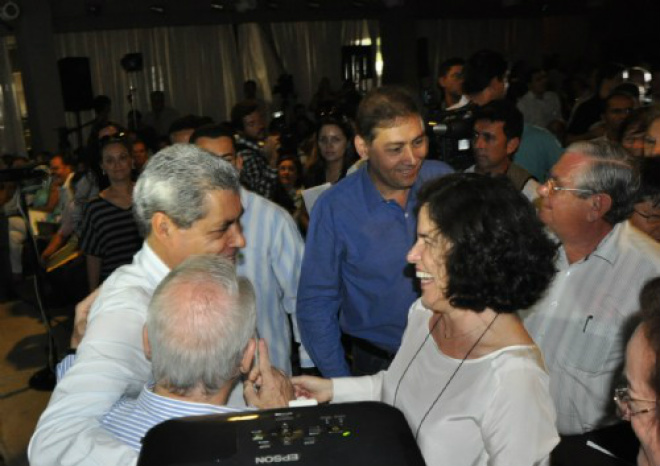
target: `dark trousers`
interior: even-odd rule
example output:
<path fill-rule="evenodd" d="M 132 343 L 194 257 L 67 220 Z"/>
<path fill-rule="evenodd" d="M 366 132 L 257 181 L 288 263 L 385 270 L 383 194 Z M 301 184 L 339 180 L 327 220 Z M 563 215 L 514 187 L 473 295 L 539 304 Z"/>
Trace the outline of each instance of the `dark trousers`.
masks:
<path fill-rule="evenodd" d="M 551 466 L 616 466 L 635 465 L 639 447 L 639 443 L 629 423 L 623 422 L 611 426 L 580 435 L 561 436 L 560 442 L 551 454 Z M 586 445 L 589 440 L 614 454 L 616 458 L 611 457 Z"/>
<path fill-rule="evenodd" d="M 372 375 L 388 368 L 394 358 L 395 354 L 382 349 L 365 340 L 353 337 L 350 337 L 350 343 L 352 359 L 351 368 L 351 372 L 353 376 L 357 376 Z"/>

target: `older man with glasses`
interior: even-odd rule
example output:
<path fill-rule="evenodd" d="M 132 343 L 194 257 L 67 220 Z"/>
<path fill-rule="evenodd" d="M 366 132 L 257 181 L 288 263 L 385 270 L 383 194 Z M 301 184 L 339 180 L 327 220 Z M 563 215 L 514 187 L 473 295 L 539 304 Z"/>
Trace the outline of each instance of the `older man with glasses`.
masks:
<path fill-rule="evenodd" d="M 647 280 L 660 274 L 660 246 L 626 222 L 632 211 L 639 184 L 639 173 L 620 146 L 603 140 L 577 143 L 570 146 L 551 171 L 550 179 L 538 189 L 541 199 L 540 218 L 562 244 L 556 262 L 558 273 L 545 298 L 523 314 L 525 326 L 543 352 L 551 378 L 550 388 L 557 410 L 559 431 L 563 438 L 554 455 L 554 464 L 589 464 L 590 449 L 586 442 L 591 442 L 622 457 L 627 457 L 625 434 L 634 440 L 627 424 L 618 424 L 611 395 L 613 387 L 622 367 L 627 336 L 627 321 L 638 308 L 638 291 Z M 634 441 L 628 451 L 628 458 L 635 459 L 636 447 Z"/>

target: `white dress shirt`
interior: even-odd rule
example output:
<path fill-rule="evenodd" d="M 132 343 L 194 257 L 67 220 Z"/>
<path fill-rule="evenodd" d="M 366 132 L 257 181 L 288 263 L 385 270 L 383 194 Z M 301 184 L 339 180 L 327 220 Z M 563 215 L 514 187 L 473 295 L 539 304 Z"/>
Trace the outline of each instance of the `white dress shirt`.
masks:
<path fill-rule="evenodd" d="M 56 386 L 48 406 L 40 418 L 28 448 L 31 466 L 108 465 L 131 465 L 137 462 L 137 452 L 118 440 L 100 425 L 100 420 L 123 395 L 136 398 L 151 375 L 151 367 L 143 352 L 142 333 L 146 318 L 148 305 L 157 286 L 170 271 L 145 242 L 131 264 L 119 268 L 106 280 L 90 312 L 85 336 L 77 351 L 75 363 Z M 239 407 L 244 406 L 241 383 L 236 385 L 228 405 Z"/>
<path fill-rule="evenodd" d="M 604 427 L 617 421 L 612 400 L 614 386 L 620 381 L 625 355 L 625 347 L 632 330 L 630 318 L 639 308 L 638 295 L 645 282 L 660 274 L 660 245 L 638 231 L 626 221 L 616 225 L 587 258 L 569 265 L 562 247 L 557 262 L 558 272 L 546 296 L 530 309 L 521 313 L 526 327 L 542 351 L 550 374 L 550 388 L 558 415 L 558 429 L 561 435 L 581 434 Z"/>
<path fill-rule="evenodd" d="M 291 376 L 291 324 L 293 328 L 295 341 L 300 342 L 297 321 L 295 316 L 297 293 L 304 247 L 304 243 L 297 227 L 290 214 L 278 205 L 246 189 L 241 189 L 241 201 L 244 211 L 241 222 L 247 246 L 239 252 L 237 263 L 238 274 L 247 277 L 255 288 L 257 304 L 257 329 L 260 337 L 267 341 L 271 363 Z M 302 345 L 299 352 L 302 367 L 309 367 L 313 365 Z"/>

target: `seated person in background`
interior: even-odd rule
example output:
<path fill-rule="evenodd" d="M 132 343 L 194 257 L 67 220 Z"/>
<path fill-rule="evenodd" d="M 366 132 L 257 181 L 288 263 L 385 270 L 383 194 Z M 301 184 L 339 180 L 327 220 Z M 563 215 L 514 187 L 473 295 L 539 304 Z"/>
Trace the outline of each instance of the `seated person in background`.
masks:
<path fill-rule="evenodd" d="M 621 124 L 617 141 L 627 150 L 630 155 L 637 157 L 644 157 L 644 138 L 647 124 L 649 108 L 644 108 L 638 108 L 632 111 Z"/>
<path fill-rule="evenodd" d="M 151 151 L 143 140 L 138 139 L 131 142 L 131 153 L 135 168 L 138 174 L 142 172 L 143 169 L 151 155 Z"/>
<path fill-rule="evenodd" d="M 139 177 L 133 195 L 136 220 L 145 237 L 142 249 L 135 255 L 133 263 L 119 268 L 104 282 L 89 312 L 85 334 L 76 354 L 76 362 L 57 385 L 32 437 L 29 448 L 30 464 L 36 466 L 94 464 L 131 465 L 137 460 L 137 454 L 107 433 L 100 424 L 100 418 L 125 394 L 136 395 L 149 379 L 151 372 L 150 362 L 145 358 L 142 345 L 142 332 L 150 299 L 156 287 L 169 271 L 190 256 L 197 254 L 218 254 L 234 259 L 245 243 L 238 221 L 242 210 L 239 195 L 238 174 L 230 164 L 192 145 L 176 144 L 156 154 Z M 245 402 L 240 398 L 230 397 L 230 405 L 239 406 Z"/>
<path fill-rule="evenodd" d="M 467 169 L 466 172 L 474 172 L 491 176 L 504 175 L 512 182 L 515 188 L 519 190 L 533 203 L 538 197 L 537 189 L 539 184 L 529 172 L 512 161 L 519 146 L 524 124 L 522 113 L 509 100 L 494 100 L 481 107 L 477 107 L 474 112 L 473 149 L 475 164 Z"/>
<path fill-rule="evenodd" d="M 529 124 L 538 126 L 547 129 L 551 127 L 562 127 L 564 126 L 561 110 L 561 104 L 558 95 L 554 92 L 548 90 L 548 77 L 546 71 L 540 68 L 532 68 L 526 75 L 527 86 L 528 92 L 521 97 L 517 102 L 517 106 L 524 116 L 524 121 Z"/>
<path fill-rule="evenodd" d="M 628 344 L 626 354 L 625 375 L 626 385 L 615 390 L 615 400 L 622 418 L 630 422 L 633 430 L 641 443 L 637 459 L 637 466 L 654 466 L 660 464 L 660 411 L 659 407 L 660 385 L 660 277 L 649 281 L 640 292 L 641 321 Z"/>
<path fill-rule="evenodd" d="M 605 106 L 602 115 L 602 128 L 603 134 L 596 139 L 606 139 L 613 142 L 618 142 L 621 125 L 626 118 L 632 113 L 636 106 L 634 97 L 624 91 L 614 90 L 605 100 Z"/>
<path fill-rule="evenodd" d="M 650 236 L 660 243 L 660 158 L 643 158 L 640 163 L 640 187 L 630 220 L 633 225 Z"/>
<path fill-rule="evenodd" d="M 86 207 L 82 225 L 80 248 L 86 253 L 88 282 L 90 291 L 94 290 L 119 266 L 131 263 L 134 255 L 141 247 L 142 241 L 132 211 L 132 196 L 134 184 L 132 180 L 132 159 L 130 153 L 129 143 L 124 139 L 112 137 L 103 141 L 101 145 L 101 167 L 109 179 L 110 186 L 99 193 L 99 197 L 89 202 Z"/>
<path fill-rule="evenodd" d="M 283 153 L 278 160 L 278 181 L 275 187 L 272 200 L 284 208 L 291 214 L 303 236 L 306 234 L 309 221 L 309 217 L 303 202 L 302 191 L 302 165 L 297 154 L 291 153 Z"/>
<path fill-rule="evenodd" d="M 491 465 L 524 466 L 548 464 L 549 454 L 558 441 L 553 403 L 549 391 L 549 378 L 540 352 L 514 311 L 531 306 L 543 295 L 555 272 L 553 263 L 556 247 L 546 234 L 531 204 L 504 178 L 463 173 L 448 175 L 425 184 L 420 193 L 416 243 L 408 253 L 408 261 L 414 265 L 423 296 L 411 306 L 401 347 L 389 368 L 372 376 L 325 379 L 307 376 L 292 378 L 298 395 L 311 396 L 321 402 L 340 402 L 364 400 L 382 401 L 403 410 L 428 465 Z"/>
<path fill-rule="evenodd" d="M 602 134 L 597 128 L 597 124 L 600 120 L 605 107 L 605 99 L 618 85 L 622 83 L 624 67 L 617 63 L 607 63 L 601 65 L 597 71 L 595 93 L 587 99 L 576 104 L 571 112 L 566 133 L 566 143 L 570 143 L 582 140 L 587 140 L 595 138 Z"/>
<path fill-rule="evenodd" d="M 102 419 L 101 424 L 116 437 L 137 451 L 141 449 L 141 441 L 147 431 L 157 424 L 177 417 L 238 412 L 244 410 L 226 406 L 229 395 L 240 374 L 250 374 L 244 386 L 244 393 L 248 404 L 268 408 L 286 407 L 294 392 L 288 380 L 273 377 L 266 346 L 261 340 L 259 366 L 251 371 L 257 343 L 251 338 L 255 331 L 256 311 L 254 291 L 248 279 L 237 277 L 234 265 L 229 259 L 212 255 L 191 256 L 171 271 L 156 289 L 148 308 L 144 334 L 144 355 L 151 361 L 153 380 L 145 384 L 138 396 L 123 396 Z M 256 393 L 253 383 L 261 374 L 260 389 Z"/>
<path fill-rule="evenodd" d="M 644 157 L 660 157 L 660 113 L 654 112 L 649 115 L 648 123 L 644 139 Z"/>

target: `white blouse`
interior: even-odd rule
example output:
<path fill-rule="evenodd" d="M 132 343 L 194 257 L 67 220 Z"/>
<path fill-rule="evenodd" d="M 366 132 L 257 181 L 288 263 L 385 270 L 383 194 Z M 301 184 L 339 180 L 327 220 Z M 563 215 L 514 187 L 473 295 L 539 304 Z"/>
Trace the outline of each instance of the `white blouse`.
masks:
<path fill-rule="evenodd" d="M 434 402 L 462 361 L 442 354 L 431 336 L 424 344 L 419 354 L 415 355 L 428 333 L 428 323 L 432 313 L 417 300 L 410 309 L 407 328 L 399 351 L 390 368 L 373 376 L 333 379 L 334 389 L 333 402 L 375 400 L 393 404 L 403 412 L 414 435 L 419 427 L 418 443 L 428 465 L 475 466 L 479 465 L 526 466 L 549 464 L 549 455 L 559 439 L 555 425 L 556 417 L 554 406 L 549 393 L 549 379 L 539 349 L 533 345 L 510 346 L 476 359 L 467 359 L 433 407 Z M 394 404 L 395 389 L 401 380 L 399 390 Z M 420 427 L 420 423 L 428 411 L 428 415 Z"/>

